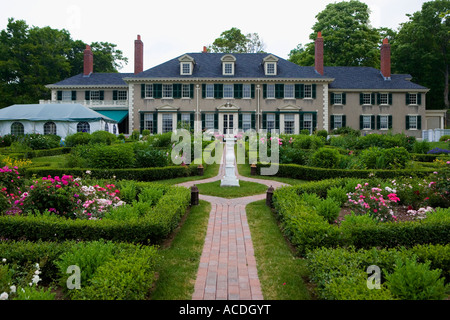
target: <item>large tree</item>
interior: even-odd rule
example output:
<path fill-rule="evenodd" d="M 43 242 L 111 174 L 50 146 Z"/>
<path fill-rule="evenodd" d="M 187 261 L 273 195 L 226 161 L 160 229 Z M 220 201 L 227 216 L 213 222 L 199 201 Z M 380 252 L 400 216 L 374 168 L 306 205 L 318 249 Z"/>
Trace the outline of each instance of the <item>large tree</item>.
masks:
<path fill-rule="evenodd" d="M 48 27 L 29 27 L 25 21 L 10 18 L 6 29 L 0 32 L 0 108 L 14 104 L 27 103 L 36 103 L 41 99 L 49 99 L 50 92 L 45 85 L 57 82 L 74 75 L 81 73 L 83 69 L 83 52 L 86 46 L 85 42 L 78 40 L 73 40 L 67 30 L 59 30 Z M 123 56 L 121 51 L 116 49 L 116 45 L 108 43 L 91 43 L 94 55 L 94 72 L 115 72 L 128 60 Z"/>
<path fill-rule="evenodd" d="M 229 30 L 222 32 L 219 38 L 215 39 L 212 45 L 208 47 L 208 52 L 223 53 L 257 53 L 264 52 L 265 45 L 257 33 L 250 33 L 246 35 L 243 34 L 240 29 L 234 27 Z"/>
<path fill-rule="evenodd" d="M 369 7 L 364 3 L 357 0 L 349 0 L 351 1 L 332 3 L 328 4 L 325 9 L 316 16 L 317 21 L 312 28 L 314 32 L 310 36 L 310 40 L 315 40 L 319 31 L 321 32 L 324 39 L 324 64 L 327 66 L 362 66 L 379 67 L 380 59 L 379 55 L 380 35 L 379 30 L 371 27 L 369 19 L 370 15 Z M 310 42 L 304 47 L 300 44 L 289 53 L 289 61 L 306 66 L 310 66 L 314 65 L 315 42 Z"/>
<path fill-rule="evenodd" d="M 445 108 L 449 109 L 449 74 L 450 52 L 450 2 L 447 0 L 435 0 L 423 4 L 421 11 L 416 12 L 408 16 L 410 20 L 402 24 L 397 35 L 392 47 L 392 54 L 393 70 L 397 73 L 407 73 L 412 75 L 414 81 L 431 89 L 427 96 L 427 108 L 432 109 L 441 109 Z"/>

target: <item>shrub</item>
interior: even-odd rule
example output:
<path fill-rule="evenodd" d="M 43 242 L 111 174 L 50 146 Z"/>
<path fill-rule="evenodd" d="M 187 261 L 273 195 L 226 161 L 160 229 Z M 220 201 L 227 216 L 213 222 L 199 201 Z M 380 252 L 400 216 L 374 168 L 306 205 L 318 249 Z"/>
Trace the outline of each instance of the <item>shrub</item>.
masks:
<path fill-rule="evenodd" d="M 146 129 L 142 131 L 142 135 L 145 136 L 151 135 L 150 134 L 150 130 Z"/>
<path fill-rule="evenodd" d="M 386 274 L 386 280 L 387 286 L 395 297 L 405 300 L 443 300 L 447 295 L 445 290 L 450 288 L 444 284 L 444 278 L 441 278 L 441 269 L 430 270 L 430 262 L 419 263 L 414 259 L 409 259 L 405 261 L 398 260 L 395 270 L 392 274 Z"/>
<path fill-rule="evenodd" d="M 339 162 L 341 156 L 339 152 L 335 149 L 331 148 L 321 148 L 315 152 L 311 157 L 309 163 L 311 166 L 323 168 L 336 168 Z"/>
<path fill-rule="evenodd" d="M 290 148 L 281 147 L 283 148 L 280 148 L 280 152 L 279 157 L 280 163 L 284 163 L 286 164 L 291 163 L 300 165 L 304 165 L 307 163 L 308 157 L 308 153 L 304 150 L 302 149 Z"/>
<path fill-rule="evenodd" d="M 343 136 L 334 136 L 330 138 L 330 146 L 339 147 L 345 149 L 352 150 L 356 148 L 357 141 L 357 137 L 353 135 L 345 135 Z"/>
<path fill-rule="evenodd" d="M 69 147 L 74 147 L 78 145 L 84 145 L 89 144 L 89 143 L 91 139 L 91 134 L 86 132 L 80 132 L 66 136 L 65 141 L 66 146 Z"/>
<path fill-rule="evenodd" d="M 161 150 L 150 148 L 146 148 L 144 149 L 137 149 L 135 154 L 136 160 L 135 165 L 137 168 L 156 167 L 164 167 L 169 164 L 169 160 L 167 152 Z"/>
<path fill-rule="evenodd" d="M 172 132 L 166 132 L 168 133 L 159 134 L 151 136 L 150 136 L 148 140 L 150 144 L 154 147 L 163 148 L 168 148 L 172 146 Z"/>
<path fill-rule="evenodd" d="M 327 139 L 328 135 L 328 134 L 327 130 L 319 130 L 315 132 L 316 135 L 323 138 L 325 140 Z"/>
<path fill-rule="evenodd" d="M 416 141 L 413 146 L 413 150 L 412 151 L 417 154 L 426 154 L 431 148 L 431 144 L 427 141 L 423 140 L 425 141 Z"/>
<path fill-rule="evenodd" d="M 103 144 L 110 145 L 117 140 L 117 136 L 112 133 L 105 131 L 95 131 L 97 132 L 93 132 L 91 135 L 90 143 L 99 143 Z"/>
<path fill-rule="evenodd" d="M 335 200 L 332 198 L 326 198 L 328 199 L 324 199 L 319 202 L 316 208 L 317 212 L 317 214 L 321 216 L 330 223 L 333 223 L 338 218 L 341 208 L 340 204 Z"/>
<path fill-rule="evenodd" d="M 164 194 L 164 190 L 157 188 L 152 188 L 149 187 L 142 189 L 138 196 L 139 201 L 148 203 L 151 205 L 155 205 L 163 195 Z"/>
<path fill-rule="evenodd" d="M 23 143 L 33 150 L 35 150 L 50 149 L 59 147 L 59 144 L 61 140 L 61 137 L 54 135 L 29 134 L 28 134 L 18 139 Z"/>
<path fill-rule="evenodd" d="M 135 158 L 134 152 L 132 146 L 125 144 L 121 144 L 108 146 L 100 144 L 92 146 L 86 156 L 87 160 L 88 167 L 93 168 L 109 169 L 113 169 L 130 168 L 134 166 Z"/>
<path fill-rule="evenodd" d="M 332 132 L 332 134 L 337 135 L 348 135 L 356 137 L 359 137 L 361 134 L 361 132 L 350 127 L 342 127 L 340 128 L 334 129 Z"/>
<path fill-rule="evenodd" d="M 324 146 L 325 145 L 325 141 L 322 137 L 314 135 L 307 135 L 299 134 L 301 135 L 297 135 L 293 136 L 293 147 L 299 149 L 318 149 Z"/>
<path fill-rule="evenodd" d="M 327 190 L 327 198 L 331 198 L 335 200 L 340 206 L 344 205 L 348 200 L 347 192 L 346 191 L 343 187 L 339 186 L 333 186 L 333 187 Z"/>
<path fill-rule="evenodd" d="M 368 149 L 362 150 L 359 156 L 361 167 L 369 169 L 400 169 L 405 168 L 406 164 L 410 160 L 410 156 L 407 150 L 403 147 L 397 148 L 384 149 L 379 147 L 369 147 Z"/>
<path fill-rule="evenodd" d="M 439 141 L 441 142 L 445 142 L 450 140 L 450 135 L 444 135 L 440 137 Z"/>

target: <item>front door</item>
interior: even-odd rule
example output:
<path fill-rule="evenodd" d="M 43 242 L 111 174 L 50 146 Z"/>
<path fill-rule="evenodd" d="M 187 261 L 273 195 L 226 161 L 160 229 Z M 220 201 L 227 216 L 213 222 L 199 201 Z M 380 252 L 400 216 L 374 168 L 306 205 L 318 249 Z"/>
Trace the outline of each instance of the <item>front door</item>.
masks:
<path fill-rule="evenodd" d="M 234 115 L 232 114 L 224 114 L 223 117 L 223 122 L 224 134 L 233 134 L 234 130 Z"/>

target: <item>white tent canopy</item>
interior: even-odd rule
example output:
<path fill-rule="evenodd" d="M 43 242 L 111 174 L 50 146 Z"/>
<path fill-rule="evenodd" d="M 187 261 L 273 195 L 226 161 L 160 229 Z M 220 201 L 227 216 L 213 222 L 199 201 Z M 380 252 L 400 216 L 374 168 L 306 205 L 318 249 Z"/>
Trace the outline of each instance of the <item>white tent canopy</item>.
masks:
<path fill-rule="evenodd" d="M 92 132 L 103 130 L 116 134 L 118 133 L 118 126 L 116 121 L 111 119 L 80 104 L 30 104 L 26 105 L 14 105 L 0 110 L 0 135 L 15 134 L 28 134 L 32 133 L 45 134 L 56 134 L 64 139 L 68 135 L 81 131 Z"/>

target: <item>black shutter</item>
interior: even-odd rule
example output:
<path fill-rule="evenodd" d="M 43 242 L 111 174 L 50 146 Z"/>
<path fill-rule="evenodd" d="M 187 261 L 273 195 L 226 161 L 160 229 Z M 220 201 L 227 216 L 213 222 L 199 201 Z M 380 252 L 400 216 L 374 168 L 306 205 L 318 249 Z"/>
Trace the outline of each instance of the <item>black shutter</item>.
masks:
<path fill-rule="evenodd" d="M 393 125 L 393 120 L 392 115 L 389 115 L 388 118 L 388 128 L 391 129 L 392 129 Z"/>
<path fill-rule="evenodd" d="M 302 113 L 300 113 L 299 117 L 299 121 L 300 127 L 299 129 L 300 131 L 304 129 L 304 114 Z"/>
<path fill-rule="evenodd" d="M 315 99 L 316 99 L 317 91 L 317 86 L 316 84 L 312 84 L 312 98 Z"/>
<path fill-rule="evenodd" d="M 153 84 L 153 97 L 156 99 L 161 99 L 162 97 L 162 84 Z"/>
<path fill-rule="evenodd" d="M 362 93 L 360 93 L 360 105 L 363 105 L 364 103 L 364 94 Z"/>
<path fill-rule="evenodd" d="M 190 84 L 190 98 L 193 99 L 194 97 L 194 84 Z"/>
<path fill-rule="evenodd" d="M 379 93 L 377 93 L 377 104 L 380 105 L 381 103 L 381 94 Z"/>
<path fill-rule="evenodd" d="M 253 83 L 251 86 L 251 98 L 254 99 L 255 97 L 255 86 Z"/>
<path fill-rule="evenodd" d="M 377 116 L 376 121 L 376 126 L 377 130 L 380 130 L 381 126 L 381 116 L 377 115 L 376 118 Z"/>
<path fill-rule="evenodd" d="M 330 102 L 332 105 L 335 104 L 335 95 L 336 94 L 332 93 L 330 95 Z"/>
<path fill-rule="evenodd" d="M 72 101 L 76 101 L 77 99 L 77 91 L 72 91 L 71 96 L 72 94 Z"/>
<path fill-rule="evenodd" d="M 157 134 L 158 132 L 158 113 L 154 113 L 153 116 L 153 134 Z"/>
<path fill-rule="evenodd" d="M 346 115 L 342 115 L 342 127 L 346 127 Z"/>
<path fill-rule="evenodd" d="M 342 104 L 345 105 L 346 105 L 346 93 L 342 93 Z"/>
<path fill-rule="evenodd" d="M 371 117 L 371 129 L 374 130 L 375 128 L 375 117 L 373 114 Z"/>
<path fill-rule="evenodd" d="M 99 91 L 100 101 L 103 101 L 104 99 L 104 91 L 102 90 Z"/>
<path fill-rule="evenodd" d="M 303 97 L 302 93 L 304 90 L 303 91 L 304 85 L 302 84 L 295 84 L 295 98 L 298 99 L 302 99 Z"/>
<path fill-rule="evenodd" d="M 363 130 L 364 128 L 364 116 L 360 115 L 360 130 Z"/>
<path fill-rule="evenodd" d="M 406 99 L 406 103 L 405 101 L 406 105 L 408 105 L 410 104 L 410 94 L 408 93 L 407 92 L 405 97 Z"/>
<path fill-rule="evenodd" d="M 182 84 L 173 84 L 173 98 L 176 99 L 180 99 L 182 96 Z"/>
<path fill-rule="evenodd" d="M 214 84 L 214 98 L 218 99 L 222 99 L 223 97 L 223 84 Z"/>
<path fill-rule="evenodd" d="M 113 90 L 113 99 L 115 102 L 118 98 L 118 91 L 117 90 Z"/>
<path fill-rule="evenodd" d="M 283 99 L 284 97 L 284 84 L 275 84 L 275 98 L 278 99 Z"/>
<path fill-rule="evenodd" d="M 206 128 L 206 118 L 205 113 L 202 113 L 201 116 L 202 128 L 201 128 L 202 130 Z"/>
<path fill-rule="evenodd" d="M 377 94 L 373 93 L 371 95 L 371 104 L 374 105 L 376 104 L 376 95 Z"/>
<path fill-rule="evenodd" d="M 389 93 L 388 96 L 388 104 L 391 105 L 392 105 L 393 101 L 393 97 L 392 93 Z"/>
<path fill-rule="evenodd" d="M 90 91 L 86 90 L 85 93 L 85 100 L 90 100 Z"/>
<path fill-rule="evenodd" d="M 243 84 L 234 84 L 234 98 L 237 99 L 242 99 L 243 95 Z"/>
<path fill-rule="evenodd" d="M 141 135 L 144 129 L 144 113 L 140 113 L 140 131 Z"/>
<path fill-rule="evenodd" d="M 262 127 L 263 129 L 267 129 L 267 115 L 268 114 L 264 113 L 262 115 Z"/>
<path fill-rule="evenodd" d="M 316 131 L 317 127 L 317 113 L 313 113 L 313 132 Z"/>
<path fill-rule="evenodd" d="M 191 113 L 190 116 L 190 130 L 193 131 L 194 129 L 195 117 L 195 113 Z"/>
<path fill-rule="evenodd" d="M 263 84 L 263 99 L 266 99 L 267 97 L 267 84 Z"/>
<path fill-rule="evenodd" d="M 281 114 L 277 113 L 275 115 L 275 129 L 278 129 L 279 131 L 280 127 L 280 115 Z"/>
<path fill-rule="evenodd" d="M 238 115 L 238 129 L 242 129 L 243 125 L 243 116 L 240 112 Z"/>
<path fill-rule="evenodd" d="M 251 128 L 256 130 L 256 115 L 257 114 L 253 113 L 251 115 Z"/>
<path fill-rule="evenodd" d="M 422 95 L 423 94 L 419 93 L 417 95 L 417 104 L 420 105 L 422 104 Z"/>
<path fill-rule="evenodd" d="M 330 117 L 330 130 L 333 130 L 335 127 L 335 117 L 336 116 L 332 115 Z"/>
<path fill-rule="evenodd" d="M 405 122 L 406 126 L 406 130 L 409 130 L 410 128 L 410 118 L 407 114 L 406 116 Z"/>
<path fill-rule="evenodd" d="M 57 91 L 57 100 L 60 101 L 62 100 L 62 91 Z"/>
<path fill-rule="evenodd" d="M 418 115 L 420 116 L 417 116 L 417 128 L 418 130 L 422 130 L 422 116 Z"/>
<path fill-rule="evenodd" d="M 206 97 L 206 84 L 202 84 L 202 98 L 205 99 Z"/>
<path fill-rule="evenodd" d="M 141 97 L 143 100 L 146 96 L 145 91 L 146 93 L 146 86 L 145 84 L 141 84 Z"/>
<path fill-rule="evenodd" d="M 219 129 L 219 123 L 218 125 L 219 119 L 218 121 L 219 115 L 220 114 L 216 113 L 214 115 L 214 129 L 217 130 Z"/>

